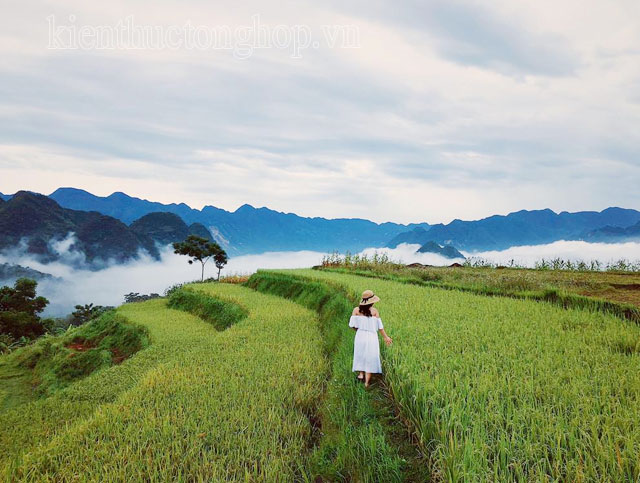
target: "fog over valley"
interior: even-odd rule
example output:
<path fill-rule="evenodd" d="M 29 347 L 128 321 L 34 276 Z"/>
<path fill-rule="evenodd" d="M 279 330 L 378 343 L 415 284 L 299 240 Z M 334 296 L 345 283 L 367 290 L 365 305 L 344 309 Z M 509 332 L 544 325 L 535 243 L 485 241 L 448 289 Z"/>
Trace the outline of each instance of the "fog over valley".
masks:
<path fill-rule="evenodd" d="M 111 261 L 101 261 L 98 270 L 86 264 L 81 253 L 70 250 L 74 239 L 70 236 L 54 244 L 55 249 L 60 255 L 59 261 L 44 264 L 24 251 L 24 247 L 0 253 L 0 262 L 23 266 L 51 275 L 56 278 L 39 280 L 38 293 L 48 298 L 50 303 L 45 312 L 45 316 L 63 316 L 71 312 L 76 304 L 120 305 L 124 300 L 124 295 L 131 292 L 144 294 L 157 293 L 162 295 L 167 288 L 175 284 L 200 279 L 200 264 L 188 265 L 186 257 L 175 255 L 169 246 L 160 249 L 160 260 L 155 260 L 145 253 L 141 252 L 138 259 L 125 264 L 117 264 Z M 559 241 L 550 244 L 512 247 L 504 251 L 463 252 L 464 256 L 482 258 L 497 264 L 509 264 L 512 259 L 518 265 L 532 267 L 542 258 L 548 259 L 557 257 L 574 261 L 585 261 L 598 260 L 604 263 L 625 259 L 631 261 L 640 261 L 640 243 L 635 242 L 612 244 L 577 241 Z M 221 276 L 250 274 L 261 268 L 304 268 L 320 264 L 325 253 L 316 251 L 281 251 L 231 257 Z M 405 264 L 416 263 L 439 266 L 444 266 L 464 259 L 451 259 L 432 253 L 417 253 L 418 245 L 401 244 L 396 248 L 367 248 L 359 254 L 372 256 L 375 252 L 387 254 L 392 260 Z M 205 277 L 214 277 L 217 271 L 212 261 L 206 265 Z M 11 284 L 15 280 L 0 280 L 0 285 Z"/>

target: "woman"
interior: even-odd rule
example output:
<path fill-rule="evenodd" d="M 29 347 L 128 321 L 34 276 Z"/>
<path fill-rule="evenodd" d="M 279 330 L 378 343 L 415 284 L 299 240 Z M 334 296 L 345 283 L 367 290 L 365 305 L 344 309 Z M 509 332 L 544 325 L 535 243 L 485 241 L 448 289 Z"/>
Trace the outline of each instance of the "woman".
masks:
<path fill-rule="evenodd" d="M 380 300 L 371 290 L 367 290 L 363 293 L 359 306 L 354 309 L 348 325 L 356 331 L 354 346 L 353 371 L 358 373 L 357 379 L 365 382 L 365 387 L 369 387 L 370 380 L 373 373 L 382 373 L 380 358 L 380 351 L 377 333 L 379 331 L 383 337 L 386 344 L 390 345 L 393 341 L 385 332 L 377 309 L 373 308 L 373 304 Z"/>

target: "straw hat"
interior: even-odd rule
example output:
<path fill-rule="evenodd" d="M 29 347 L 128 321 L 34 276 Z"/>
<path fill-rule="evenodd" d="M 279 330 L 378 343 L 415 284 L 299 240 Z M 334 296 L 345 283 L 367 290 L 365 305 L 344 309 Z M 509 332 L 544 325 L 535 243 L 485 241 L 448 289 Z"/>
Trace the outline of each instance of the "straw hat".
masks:
<path fill-rule="evenodd" d="M 372 305 L 377 302 L 380 301 L 380 298 L 374 294 L 372 290 L 367 290 L 362 293 L 362 298 L 359 304 L 360 305 Z"/>

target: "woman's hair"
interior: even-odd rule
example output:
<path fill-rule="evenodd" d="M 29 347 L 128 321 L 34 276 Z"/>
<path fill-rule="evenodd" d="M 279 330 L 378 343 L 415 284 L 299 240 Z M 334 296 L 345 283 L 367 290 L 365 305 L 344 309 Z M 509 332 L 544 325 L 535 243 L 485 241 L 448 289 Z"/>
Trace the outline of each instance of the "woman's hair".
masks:
<path fill-rule="evenodd" d="M 366 317 L 370 317 L 372 316 L 371 309 L 372 305 L 359 305 L 359 310 L 360 314 L 366 316 Z"/>

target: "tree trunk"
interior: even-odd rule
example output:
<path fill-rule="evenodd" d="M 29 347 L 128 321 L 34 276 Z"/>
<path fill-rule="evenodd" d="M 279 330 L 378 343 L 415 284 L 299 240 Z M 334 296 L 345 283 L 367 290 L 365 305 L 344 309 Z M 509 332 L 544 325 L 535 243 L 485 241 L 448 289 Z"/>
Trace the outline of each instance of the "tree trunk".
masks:
<path fill-rule="evenodd" d="M 218 282 L 220 277 L 221 268 L 218 268 L 218 273 L 217 278 Z"/>
<path fill-rule="evenodd" d="M 204 280 L 204 265 L 205 267 L 204 263 L 202 263 L 201 280 L 202 283 Z"/>

